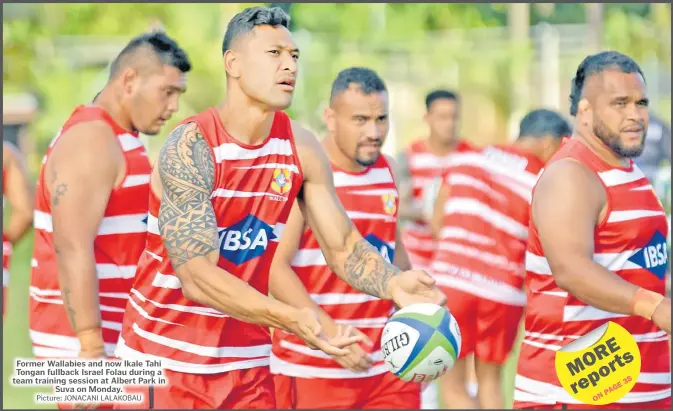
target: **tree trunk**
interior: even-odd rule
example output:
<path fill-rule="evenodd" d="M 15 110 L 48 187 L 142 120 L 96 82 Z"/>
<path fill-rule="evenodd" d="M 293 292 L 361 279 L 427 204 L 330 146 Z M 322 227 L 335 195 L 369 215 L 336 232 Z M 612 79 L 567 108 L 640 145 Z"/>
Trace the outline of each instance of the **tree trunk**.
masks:
<path fill-rule="evenodd" d="M 512 46 L 514 51 L 511 66 L 511 77 L 512 81 L 510 90 L 512 101 L 509 124 L 510 136 L 514 136 L 518 127 L 518 123 L 524 115 L 530 104 L 531 93 L 530 92 L 530 61 L 529 57 L 530 43 L 529 33 L 530 31 L 530 4 L 526 3 L 510 3 L 508 7 L 508 24 Z"/>
<path fill-rule="evenodd" d="M 586 19 L 588 27 L 588 40 L 589 52 L 592 54 L 600 52 L 603 45 L 603 25 L 604 5 L 601 3 L 589 3 L 585 5 Z"/>

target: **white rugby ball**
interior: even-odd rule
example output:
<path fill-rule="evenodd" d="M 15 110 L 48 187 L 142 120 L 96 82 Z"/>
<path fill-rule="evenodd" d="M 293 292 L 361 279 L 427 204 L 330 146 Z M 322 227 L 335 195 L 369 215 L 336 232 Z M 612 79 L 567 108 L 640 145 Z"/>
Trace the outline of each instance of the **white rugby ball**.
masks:
<path fill-rule="evenodd" d="M 460 353 L 461 339 L 460 329 L 455 319 L 445 307 L 429 303 L 421 303 L 408 306 L 394 313 L 387 322 L 382 333 L 381 347 L 385 363 L 390 371 L 404 381 L 423 382 L 429 382 L 438 378 L 452 369 Z"/>

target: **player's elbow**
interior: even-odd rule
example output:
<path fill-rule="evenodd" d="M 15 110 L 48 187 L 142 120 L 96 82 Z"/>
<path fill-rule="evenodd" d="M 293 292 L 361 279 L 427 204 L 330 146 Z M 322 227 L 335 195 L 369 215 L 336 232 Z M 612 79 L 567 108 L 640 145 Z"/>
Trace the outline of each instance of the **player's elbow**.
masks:
<path fill-rule="evenodd" d="M 205 305 L 205 295 L 201 290 L 194 282 L 190 281 L 181 281 L 182 285 L 182 292 L 184 297 L 189 300 L 199 304 Z"/>
<path fill-rule="evenodd" d="M 581 275 L 575 264 L 569 262 L 567 263 L 562 263 L 550 264 L 552 275 L 557 286 L 563 290 L 572 293 Z"/>
<path fill-rule="evenodd" d="M 194 267 L 194 261 L 192 260 L 180 266 L 179 268 L 175 269 L 175 274 L 180 281 L 183 295 L 187 299 L 200 304 L 205 304 L 206 296 L 201 286 L 198 278 L 200 271 L 198 267 Z"/>
<path fill-rule="evenodd" d="M 187 270 L 181 270 L 180 275 L 177 275 L 179 279 L 181 284 L 182 292 L 185 298 L 196 303 L 205 305 L 206 296 L 195 280 L 193 273 Z"/>

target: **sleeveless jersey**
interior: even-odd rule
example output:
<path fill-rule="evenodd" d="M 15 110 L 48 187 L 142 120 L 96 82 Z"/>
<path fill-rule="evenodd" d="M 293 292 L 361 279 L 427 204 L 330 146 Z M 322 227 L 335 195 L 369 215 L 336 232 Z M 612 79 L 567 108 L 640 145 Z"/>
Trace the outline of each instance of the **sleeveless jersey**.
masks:
<path fill-rule="evenodd" d="M 521 347 L 515 386 L 515 400 L 520 404 L 580 403 L 562 389 L 555 372 L 555 351 L 611 320 L 630 332 L 638 343 L 642 361 L 640 376 L 633 390 L 615 403 L 619 404 L 651 402 L 670 397 L 671 375 L 668 336 L 652 322 L 641 317 L 603 311 L 589 305 L 559 288 L 555 282 L 541 246 L 535 224 L 531 221 L 526 260 L 527 307 L 525 317 L 525 336 Z M 661 294 L 665 293 L 665 275 L 667 267 L 666 239 L 668 227 L 664 211 L 650 183 L 642 172 L 632 161 L 628 168 L 618 168 L 605 163 L 583 144 L 576 140 L 567 140 L 550 162 L 571 158 L 583 164 L 597 175 L 607 194 L 607 214 L 594 230 L 595 248 L 593 260 L 630 283 Z"/>
<path fill-rule="evenodd" d="M 12 254 L 13 246 L 9 240 L 3 232 L 2 240 L 3 242 L 3 310 L 3 314 L 5 311 L 5 305 L 6 297 L 5 288 L 8 287 L 10 275 L 9 271 L 9 267 L 10 259 Z M 2 183 L 3 195 L 3 213 L 4 211 L 6 201 L 5 197 L 6 185 L 6 171 L 3 165 Z"/>
<path fill-rule="evenodd" d="M 52 233 L 51 198 L 45 182 L 45 164 L 60 135 L 77 124 L 94 121 L 103 121 L 112 129 L 122 151 L 126 165 L 126 174 L 122 182 L 112 190 L 93 246 L 99 285 L 100 307 L 103 337 L 107 354 L 112 354 L 120 332 L 122 319 L 136 270 L 136 265 L 145 244 L 146 234 L 147 209 L 151 168 L 145 148 L 137 135 L 120 127 L 106 111 L 99 107 L 91 106 L 79 106 L 74 111 L 59 133 L 52 141 L 43 160 L 36 188 L 34 219 L 35 239 L 30 290 L 30 335 L 34 345 L 34 354 L 38 357 L 74 357 L 78 355 L 79 343 L 68 321 L 61 296 L 58 279 L 58 265 L 54 249 Z"/>
<path fill-rule="evenodd" d="M 415 207 L 422 207 L 428 196 L 434 198 L 431 192 L 436 187 L 446 171 L 448 164 L 448 155 L 440 156 L 431 152 L 426 140 L 420 140 L 411 144 L 406 153 L 408 160 L 412 189 L 412 200 Z M 416 269 L 428 269 L 436 246 L 430 227 L 422 221 L 414 221 L 408 223 L 402 232 L 402 238 L 412 266 Z M 455 148 L 455 152 L 470 151 L 473 147 L 462 139 Z"/>
<path fill-rule="evenodd" d="M 261 293 L 267 296 L 270 265 L 293 203 L 303 182 L 303 175 L 292 132 L 290 118 L 283 112 L 276 112 L 270 133 L 265 141 L 255 146 L 241 143 L 227 133 L 215 108 L 211 108 L 186 120 L 182 123 L 196 123 L 211 149 L 215 164 L 215 181 L 211 199 L 218 225 L 220 254 L 217 266 L 244 281 Z M 217 310 L 185 298 L 179 278 L 175 274 L 159 232 L 158 219 L 160 200 L 151 191 L 150 200 L 147 246 L 138 263 L 137 276 L 126 311 L 117 353 L 120 358 L 149 358 L 162 359 L 164 368 L 180 372 L 200 374 L 213 374 L 268 365 L 271 348 L 270 332 L 268 328 L 240 321 Z"/>
<path fill-rule="evenodd" d="M 480 150 L 451 154 L 448 170 L 443 183 L 451 191 L 443 209 L 443 225 L 431 268 L 438 285 L 451 287 L 490 300 L 510 305 L 524 306 L 525 296 L 522 290 L 526 244 L 528 236 L 529 206 L 532 190 L 543 164 L 537 157 L 513 146 L 489 146 Z"/>
<path fill-rule="evenodd" d="M 379 299 L 356 290 L 329 269 L 312 229 L 306 227 L 291 266 L 316 304 L 320 305 L 337 323 L 355 326 L 368 336 L 374 344 L 372 348 L 366 347 L 375 361 L 371 369 L 363 373 L 355 373 L 343 368 L 328 355 L 319 350 L 310 349 L 298 336 L 274 329 L 271 368 L 272 373 L 305 378 L 360 378 L 381 374 L 387 371 L 381 350 L 380 341 L 383 328 L 394 307 L 391 301 Z M 361 173 L 350 173 L 332 165 L 335 185 L 339 199 L 362 236 L 372 244 L 391 264 L 394 258 L 396 235 L 398 194 L 393 176 L 385 156 L 381 155 L 377 162 Z"/>

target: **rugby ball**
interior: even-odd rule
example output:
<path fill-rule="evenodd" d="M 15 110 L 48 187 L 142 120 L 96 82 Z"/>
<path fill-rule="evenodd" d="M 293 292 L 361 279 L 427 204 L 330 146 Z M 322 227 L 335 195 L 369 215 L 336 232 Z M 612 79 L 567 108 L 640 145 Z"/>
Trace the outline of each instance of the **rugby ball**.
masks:
<path fill-rule="evenodd" d="M 460 353 L 461 339 L 460 329 L 455 319 L 445 307 L 430 303 L 421 303 L 408 306 L 394 313 L 387 322 L 382 333 L 381 347 L 385 364 L 392 373 L 404 381 L 421 382 L 429 382 L 438 378 L 452 369 Z"/>

